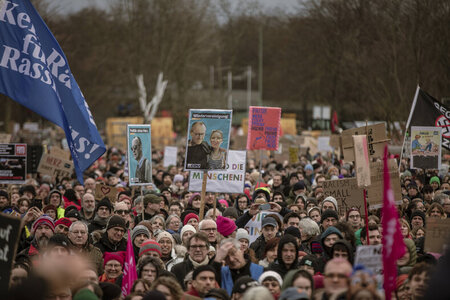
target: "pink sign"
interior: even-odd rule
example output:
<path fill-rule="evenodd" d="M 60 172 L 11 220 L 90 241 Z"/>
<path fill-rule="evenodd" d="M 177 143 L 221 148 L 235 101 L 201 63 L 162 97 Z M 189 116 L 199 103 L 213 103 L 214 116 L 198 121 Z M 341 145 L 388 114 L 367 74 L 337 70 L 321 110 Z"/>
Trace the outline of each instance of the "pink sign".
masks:
<path fill-rule="evenodd" d="M 256 150 L 260 149 L 267 150 L 277 150 L 278 146 L 280 131 L 281 108 L 267 107 L 259 107 L 251 106 L 249 109 L 249 116 L 247 144 L 247 150 Z"/>

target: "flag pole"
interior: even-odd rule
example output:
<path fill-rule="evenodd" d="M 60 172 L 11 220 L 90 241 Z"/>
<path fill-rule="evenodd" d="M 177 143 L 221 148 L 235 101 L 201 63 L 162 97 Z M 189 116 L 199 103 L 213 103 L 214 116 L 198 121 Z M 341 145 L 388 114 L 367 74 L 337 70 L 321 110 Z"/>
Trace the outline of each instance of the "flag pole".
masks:
<path fill-rule="evenodd" d="M 399 168 L 400 168 L 401 163 L 403 155 L 405 140 L 406 142 L 406 135 L 408 131 L 409 126 L 416 104 L 420 87 L 418 84 L 417 86 L 411 109 L 410 112 L 406 125 L 404 135 L 404 139 L 402 144 L 402 148 L 400 153 Z"/>
<path fill-rule="evenodd" d="M 368 245 L 370 245 L 369 236 L 368 218 L 368 214 L 367 199 L 367 191 L 365 187 L 363 190 L 364 198 L 365 216 L 366 235 L 367 246 Z"/>

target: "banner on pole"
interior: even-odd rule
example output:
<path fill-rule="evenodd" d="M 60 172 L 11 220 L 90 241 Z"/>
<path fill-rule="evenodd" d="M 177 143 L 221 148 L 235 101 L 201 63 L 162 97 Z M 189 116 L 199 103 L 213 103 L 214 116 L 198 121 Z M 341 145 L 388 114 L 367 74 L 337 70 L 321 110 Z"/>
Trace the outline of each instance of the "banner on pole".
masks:
<path fill-rule="evenodd" d="M 129 173 L 129 182 L 130 186 L 137 185 L 146 185 L 152 182 L 151 138 L 151 125 L 128 124 L 127 129 L 127 140 L 128 144 L 127 149 L 128 149 L 127 153 Z"/>
<path fill-rule="evenodd" d="M 442 127 L 420 127 L 412 126 L 411 129 L 411 168 L 430 169 L 440 169 L 441 165 L 441 147 Z"/>
<path fill-rule="evenodd" d="M 356 176 L 358 187 L 362 188 L 370 186 L 371 182 L 370 173 L 370 168 L 367 141 L 366 135 L 354 135 L 353 138 L 354 143 Z"/>
<path fill-rule="evenodd" d="M 383 157 L 384 146 L 387 145 L 386 124 L 384 123 L 378 123 L 378 124 L 360 127 L 346 130 L 342 132 L 342 145 L 344 157 L 346 161 L 355 161 L 353 146 L 354 148 L 353 135 L 367 135 L 367 140 L 369 157 Z"/>
<path fill-rule="evenodd" d="M 246 160 L 246 151 L 241 151 L 229 150 L 229 156 L 227 170 L 215 171 L 208 171 L 208 178 L 206 188 L 206 192 L 231 193 L 242 193 L 244 188 Z M 189 178 L 189 191 L 201 191 L 202 187 L 203 171 L 191 171 Z"/>
<path fill-rule="evenodd" d="M 258 107 L 250 106 L 249 111 L 248 133 L 247 140 L 247 150 L 277 150 L 278 146 L 280 131 L 281 108 L 267 107 Z"/>
<path fill-rule="evenodd" d="M 371 209 L 377 209 L 382 207 L 383 203 L 383 161 L 377 162 L 370 162 L 371 185 L 367 189 L 367 200 Z M 390 185 L 393 191 L 394 200 L 396 205 L 400 205 L 402 200 L 400 177 L 397 163 L 395 159 L 388 159 L 388 167 L 390 178 Z"/>

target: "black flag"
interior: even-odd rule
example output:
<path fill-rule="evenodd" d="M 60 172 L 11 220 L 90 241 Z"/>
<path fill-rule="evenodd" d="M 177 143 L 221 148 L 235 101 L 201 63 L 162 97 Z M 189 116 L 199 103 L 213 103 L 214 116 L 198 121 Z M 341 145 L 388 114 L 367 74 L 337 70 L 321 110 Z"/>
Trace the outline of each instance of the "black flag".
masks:
<path fill-rule="evenodd" d="M 407 124 L 407 128 L 409 131 L 411 126 L 423 126 L 442 127 L 442 146 L 450 150 L 450 113 L 449 109 L 437 100 L 418 87 L 416 93 L 408 120 Z"/>

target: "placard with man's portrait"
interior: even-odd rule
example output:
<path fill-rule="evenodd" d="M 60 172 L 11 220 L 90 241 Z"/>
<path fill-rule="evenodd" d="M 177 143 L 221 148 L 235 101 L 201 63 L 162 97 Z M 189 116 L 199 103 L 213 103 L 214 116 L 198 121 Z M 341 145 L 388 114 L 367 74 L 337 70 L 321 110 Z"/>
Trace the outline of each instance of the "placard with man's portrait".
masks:
<path fill-rule="evenodd" d="M 127 145 L 128 153 L 127 153 L 129 172 L 129 186 L 138 185 L 146 185 L 152 182 L 152 171 L 151 148 L 151 125 L 137 125 L 127 124 Z"/>

